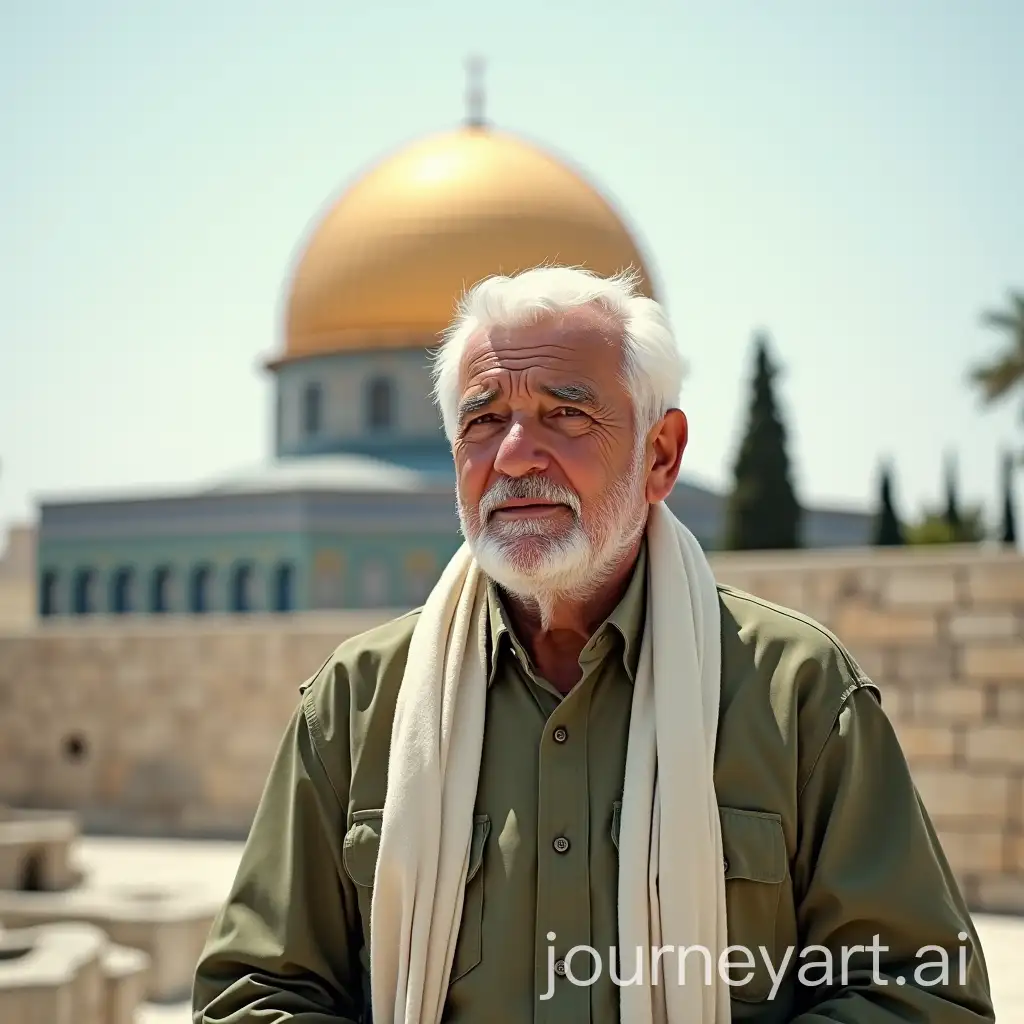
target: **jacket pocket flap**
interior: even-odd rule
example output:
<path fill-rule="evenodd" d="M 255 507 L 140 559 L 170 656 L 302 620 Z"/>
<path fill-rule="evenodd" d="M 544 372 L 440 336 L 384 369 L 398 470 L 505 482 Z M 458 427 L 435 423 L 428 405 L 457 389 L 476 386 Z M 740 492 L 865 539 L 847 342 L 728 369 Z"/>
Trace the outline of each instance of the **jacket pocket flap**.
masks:
<path fill-rule="evenodd" d="M 479 870 L 483 861 L 483 855 L 490 829 L 490 818 L 486 815 L 479 815 L 474 817 L 473 829 L 467 875 L 467 884 L 472 880 Z"/>
<path fill-rule="evenodd" d="M 785 880 L 787 872 L 787 854 L 781 816 L 775 813 L 720 807 L 720 815 L 726 880 L 743 879 L 756 882 L 778 884 Z"/>
<path fill-rule="evenodd" d="M 382 810 L 356 811 L 352 816 L 352 825 L 344 837 L 342 855 L 344 868 L 355 885 L 371 888 L 374 883 L 376 865 L 378 857 L 383 816 Z M 483 861 L 483 854 L 490 828 L 490 820 L 488 815 L 476 815 L 474 819 L 467 878 L 467 884 L 478 871 Z"/>
<path fill-rule="evenodd" d="M 352 825 L 344 837 L 342 859 L 347 874 L 357 886 L 373 887 L 383 816 L 382 810 L 356 811 L 352 817 Z"/>

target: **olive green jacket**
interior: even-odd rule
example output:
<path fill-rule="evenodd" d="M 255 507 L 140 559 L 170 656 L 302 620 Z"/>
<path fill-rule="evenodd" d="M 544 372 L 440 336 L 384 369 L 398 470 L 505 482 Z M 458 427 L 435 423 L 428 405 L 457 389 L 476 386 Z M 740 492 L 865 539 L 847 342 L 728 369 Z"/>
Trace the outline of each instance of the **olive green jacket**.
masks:
<path fill-rule="evenodd" d="M 979 941 L 875 688 L 837 639 L 809 619 L 721 586 L 723 675 L 715 780 L 722 827 L 729 941 L 751 952 L 731 956 L 733 1020 L 763 1024 L 978 1024 L 995 1020 Z M 622 601 L 582 652 L 583 678 L 564 699 L 538 676 L 492 588 L 486 641 L 490 654 L 487 719 L 465 899 L 444 1019 L 475 1024 L 618 1024 L 617 987 L 610 977 L 616 936 L 616 887 L 619 811 L 632 687 L 642 626 L 646 572 L 640 567 Z M 235 879 L 196 971 L 193 1001 L 195 1024 L 292 1021 L 301 1024 L 370 1021 L 368 956 L 371 899 L 395 703 L 418 610 L 344 642 L 305 685 L 271 770 Z M 576 945 L 592 946 L 600 960 L 584 954 L 566 955 Z M 617 977 L 632 976 L 628 960 Z"/>

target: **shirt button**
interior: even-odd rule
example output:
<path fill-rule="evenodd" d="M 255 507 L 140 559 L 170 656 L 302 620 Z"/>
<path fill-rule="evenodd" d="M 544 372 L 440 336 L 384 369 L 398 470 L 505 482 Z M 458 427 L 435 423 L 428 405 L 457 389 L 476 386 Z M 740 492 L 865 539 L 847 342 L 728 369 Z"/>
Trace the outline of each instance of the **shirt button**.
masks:
<path fill-rule="evenodd" d="M 560 726 L 553 731 L 553 738 L 555 742 L 560 744 L 566 742 L 568 735 L 567 728 Z"/>
<path fill-rule="evenodd" d="M 563 836 L 559 836 L 554 840 L 553 845 L 555 851 L 561 854 L 567 852 L 570 846 L 569 840 Z"/>
<path fill-rule="evenodd" d="M 560 959 L 555 962 L 554 967 L 555 973 L 560 976 L 564 976 L 566 972 L 565 959 Z"/>

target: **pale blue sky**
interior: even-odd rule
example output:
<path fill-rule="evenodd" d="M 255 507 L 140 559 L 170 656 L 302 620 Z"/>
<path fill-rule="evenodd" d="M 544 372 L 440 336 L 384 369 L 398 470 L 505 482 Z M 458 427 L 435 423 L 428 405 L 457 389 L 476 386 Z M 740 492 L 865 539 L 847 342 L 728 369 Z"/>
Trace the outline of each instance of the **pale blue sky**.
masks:
<path fill-rule="evenodd" d="M 361 170 L 410 138 L 450 128 L 462 118 L 466 54 L 487 56 L 488 113 L 498 125 L 547 145 L 582 167 L 616 202 L 650 254 L 693 371 L 683 396 L 692 435 L 683 470 L 724 486 L 745 407 L 752 330 L 767 328 L 786 371 L 781 386 L 800 498 L 873 505 L 878 459 L 894 457 L 902 512 L 941 498 L 943 450 L 959 452 L 964 496 L 995 504 L 1000 446 L 1024 440 L 1019 408 L 984 413 L 964 383 L 965 367 L 999 342 L 979 325 L 979 311 L 1024 284 L 1024 5 L 1014 0 L 708 0 L 704 3 L 525 0 L 503 3 L 201 2 L 4 2 L 0 63 L 0 523 L 29 516 L 38 497 L 73 491 L 190 483 L 258 460 L 269 452 L 271 390 L 260 362 L 277 347 L 285 277 L 313 217 Z"/>

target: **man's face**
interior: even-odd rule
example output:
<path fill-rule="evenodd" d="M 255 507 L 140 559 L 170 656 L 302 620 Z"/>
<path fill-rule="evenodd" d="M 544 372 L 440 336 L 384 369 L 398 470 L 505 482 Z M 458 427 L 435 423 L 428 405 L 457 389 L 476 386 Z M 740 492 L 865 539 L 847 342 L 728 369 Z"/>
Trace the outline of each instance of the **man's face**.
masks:
<path fill-rule="evenodd" d="M 461 367 L 460 413 L 453 447 L 462 529 L 483 570 L 514 592 L 527 597 L 555 591 L 581 593 L 595 587 L 642 530 L 646 520 L 644 437 L 638 439 L 632 399 L 620 379 L 623 362 L 621 334 L 612 320 L 598 310 L 582 309 L 530 326 L 481 332 L 467 344 Z"/>

